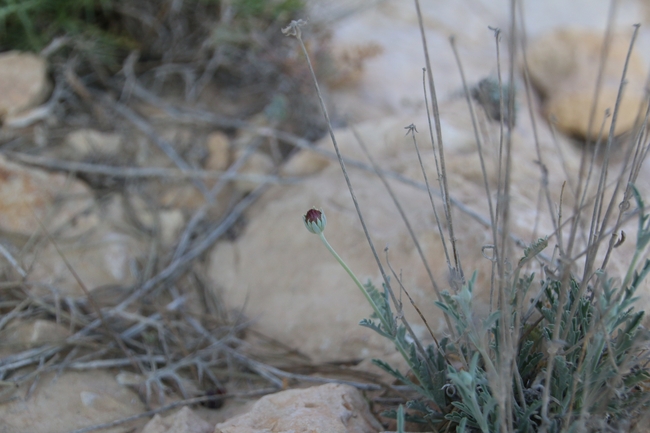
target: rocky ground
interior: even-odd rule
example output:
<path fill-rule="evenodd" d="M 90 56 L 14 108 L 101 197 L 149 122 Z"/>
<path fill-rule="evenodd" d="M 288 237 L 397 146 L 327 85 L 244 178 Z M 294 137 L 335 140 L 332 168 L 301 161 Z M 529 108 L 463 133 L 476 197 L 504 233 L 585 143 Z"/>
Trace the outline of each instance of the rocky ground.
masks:
<path fill-rule="evenodd" d="M 2 380 L 1 432 L 291 432 L 378 432 L 390 427 L 385 419 L 375 419 L 382 381 L 390 380 L 368 363 L 374 357 L 401 365 L 391 344 L 357 323 L 371 311 L 346 274 L 300 220 L 311 205 L 327 212 L 327 238 L 362 280 L 380 280 L 329 139 L 276 133 L 278 101 L 240 125 L 223 126 L 223 118 L 212 114 L 207 99 L 218 105 L 221 91 L 207 86 L 195 107 L 150 95 L 127 104 L 98 102 L 88 105 L 100 119 L 104 110 L 118 113 L 119 123 L 98 127 L 56 128 L 58 90 L 43 56 L 12 52 L 0 54 L 0 112 L 3 116 L 0 154 L 0 252 L 3 266 L 0 365 Z M 308 26 L 321 26 L 330 30 L 327 61 L 320 62 L 336 134 L 375 245 L 388 248 L 389 260 L 436 333 L 443 334 L 445 324 L 434 304 L 427 273 L 393 202 L 357 142 L 362 141 L 387 174 L 437 278 L 447 281 L 447 267 L 411 136 L 404 129 L 414 123 L 425 165 L 433 166 L 422 88 L 423 57 L 416 15 L 412 1 L 314 1 L 309 2 Z M 642 24 L 627 74 L 626 90 L 614 132 L 617 137 L 609 172 L 618 177 L 639 107 L 645 102 L 650 48 L 650 3 L 641 0 L 620 2 L 613 27 L 615 31 L 594 127 L 587 129 L 609 1 L 526 2 L 525 21 L 527 61 L 534 90 L 528 99 L 521 63 L 516 68 L 516 122 L 513 139 L 512 236 L 520 248 L 554 229 L 548 206 L 540 197 L 541 164 L 547 168 L 551 204 L 572 209 L 583 143 L 610 126 L 601 114 L 614 104 L 634 23 Z M 468 84 L 477 90 L 480 81 L 498 77 L 493 28 L 502 28 L 501 69 L 506 74 L 509 17 L 507 1 L 465 0 L 422 4 L 440 107 L 450 192 L 457 203 L 454 215 L 463 268 L 478 271 L 477 315 L 488 312 L 490 262 L 481 250 L 491 239 L 485 188 L 471 118 L 449 39 L 453 34 Z M 474 99 L 487 165 L 488 183 L 495 185 L 500 122 L 493 120 L 494 101 Z M 175 352 L 164 345 L 169 341 L 193 340 L 200 357 L 184 352 L 169 363 L 159 354 L 135 355 L 120 347 L 120 338 L 145 352 L 159 343 L 163 354 Z M 626 270 L 635 245 L 625 241 L 612 257 L 609 269 L 613 275 Z M 645 197 L 650 197 L 650 170 L 646 160 L 635 183 Z M 411 306 L 404 306 L 424 342 L 428 335 Z M 638 307 L 650 305 L 650 287 L 644 283 Z M 83 99 L 84 87 L 71 78 L 67 84 Z M 199 378 L 210 375 L 213 385 L 207 392 Z M 106 329 L 102 338 L 78 330 Z M 624 226 L 628 236 L 636 232 L 635 220 Z M 295 63 L 305 62 L 296 44 Z M 107 361 L 103 355 L 110 350 L 120 354 Z M 126 82 L 138 93 L 138 79 Z M 297 151 L 285 158 L 287 145 Z"/>

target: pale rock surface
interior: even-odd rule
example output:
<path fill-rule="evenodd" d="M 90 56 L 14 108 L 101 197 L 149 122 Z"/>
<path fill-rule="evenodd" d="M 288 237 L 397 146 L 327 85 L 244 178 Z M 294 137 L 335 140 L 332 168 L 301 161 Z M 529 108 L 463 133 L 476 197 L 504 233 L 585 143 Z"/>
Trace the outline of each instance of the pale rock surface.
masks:
<path fill-rule="evenodd" d="M 64 340 L 70 335 L 69 330 L 63 326 L 52 321 L 39 319 L 28 321 L 20 319 L 10 323 L 7 327 L 0 332 L 0 336 L 2 343 L 1 347 L 3 352 L 8 350 L 12 353 L 16 353 L 25 350 L 47 344 L 55 344 Z"/>
<path fill-rule="evenodd" d="M 11 51 L 0 54 L 0 119 L 20 113 L 39 104 L 45 100 L 51 87 L 47 78 L 47 63 L 44 58 L 30 53 L 23 53 L 16 51 Z"/>
<path fill-rule="evenodd" d="M 363 296 L 318 240 L 304 229 L 300 218 L 311 205 L 324 208 L 328 218 L 327 238 L 361 279 L 380 283 L 378 271 L 364 237 L 337 163 L 302 152 L 291 160 L 283 170 L 284 175 L 315 175 L 299 185 L 273 188 L 250 212 L 250 225 L 236 243 L 218 243 L 209 260 L 210 276 L 222 290 L 229 306 L 246 306 L 246 314 L 257 319 L 259 328 L 320 360 L 392 355 L 395 348 L 369 330 L 358 327 L 358 321 L 371 312 Z M 378 3 L 368 7 L 366 2 L 344 0 L 326 2 L 311 0 L 312 19 L 333 23 L 332 46 L 340 52 L 366 46 L 378 46 L 377 54 L 367 60 L 357 86 L 331 93 L 332 106 L 352 122 L 375 119 L 355 126 L 381 166 L 422 181 L 410 138 L 403 138 L 405 126 L 414 122 L 420 129 L 419 139 L 431 183 L 435 183 L 434 164 L 422 111 L 422 51 L 413 2 L 405 0 Z M 422 2 L 425 25 L 440 102 L 455 98 L 462 86 L 447 38 L 454 34 L 470 85 L 496 73 L 494 38 L 487 25 L 504 29 L 501 54 L 506 65 L 508 1 L 481 1 L 438 4 Z M 549 171 L 552 210 L 544 203 L 538 212 L 540 170 L 526 102 L 520 90 L 518 104 L 520 111 L 514 139 L 513 208 L 513 231 L 527 243 L 554 230 L 548 212 L 556 214 L 563 181 L 568 178 L 574 184 L 579 165 L 579 148 L 561 135 L 554 139 L 536 101 L 532 101 L 540 139 L 540 152 Z M 353 182 L 379 253 L 388 244 L 393 268 L 404 271 L 404 282 L 435 330 L 442 331 L 445 327 L 439 311 L 433 305 L 434 293 L 398 214 L 377 178 L 349 167 Z M 451 194 L 488 220 L 485 191 L 467 106 L 460 99 L 442 103 L 442 127 L 445 140 Z M 570 3 L 554 1 L 526 3 L 525 20 L 530 41 L 556 27 L 572 25 L 604 32 L 609 1 L 578 0 Z M 448 288 L 446 264 L 427 194 L 391 181 L 405 209 L 441 287 Z M 465 273 L 479 269 L 478 312 L 485 312 L 489 293 L 485 282 L 491 266 L 479 249 L 492 242 L 489 230 L 466 214 L 453 210 Z M 485 151 L 493 195 L 498 144 L 498 126 L 491 125 Z M 620 3 L 615 27 L 628 28 L 643 15 L 639 2 Z M 344 155 L 366 161 L 350 130 L 336 131 Z M 624 269 L 635 245 L 628 241 L 616 250 L 611 269 L 614 274 Z M 648 38 L 642 27 L 637 50 L 648 64 Z M 647 162 L 638 181 L 642 191 L 650 191 Z M 562 205 L 569 210 L 574 199 L 569 181 Z M 634 220 L 624 228 L 628 234 L 636 232 Z M 643 302 L 648 302 L 648 283 L 642 289 Z M 416 332 L 425 335 L 423 324 L 415 323 Z M 320 145 L 332 151 L 328 137 Z M 407 304 L 406 317 L 417 317 Z M 538 213 L 544 216 L 537 224 Z"/>
<path fill-rule="evenodd" d="M 181 209 L 170 207 L 167 209 L 159 209 L 155 203 L 150 203 L 146 201 L 140 196 L 134 196 L 130 198 L 129 202 L 140 224 L 150 230 L 158 230 L 162 244 L 168 247 L 176 240 L 185 223 L 185 218 Z"/>
<path fill-rule="evenodd" d="M 362 294 L 318 239 L 304 228 L 301 217 L 312 206 L 321 207 L 327 215 L 328 224 L 325 236 L 363 283 L 369 279 L 379 286 L 380 275 L 363 233 L 338 164 L 333 162 L 319 173 L 296 185 L 273 187 L 251 210 L 252 218 L 243 235 L 234 243 L 224 242 L 217 245 L 210 257 L 209 275 L 223 291 L 225 303 L 231 307 L 244 306 L 247 315 L 258 320 L 257 326 L 267 334 L 290 344 L 318 361 L 371 357 L 385 357 L 396 350 L 389 342 L 367 329 L 358 326 L 359 320 L 368 316 L 371 310 Z M 415 248 L 393 203 L 378 178 L 370 173 L 348 167 L 351 180 L 375 245 L 385 266 L 384 247 L 388 246 L 390 262 L 396 272 L 403 271 L 403 282 L 435 332 L 442 333 L 445 329 L 444 318 L 433 302 L 436 296 Z M 441 105 L 442 126 L 450 191 L 453 197 L 489 221 L 485 187 L 466 103 L 460 98 Z M 511 231 L 527 243 L 554 231 L 545 200 L 538 213 L 540 173 L 530 121 L 524 117 L 515 130 L 513 148 Z M 356 130 L 382 168 L 391 170 L 422 183 L 422 179 L 411 137 L 404 137 L 404 127 L 414 121 L 413 116 L 369 121 L 355 126 Z M 391 184 L 409 219 L 441 290 L 449 289 L 446 260 L 426 191 L 391 180 Z M 479 316 L 487 313 L 490 293 L 489 282 L 491 262 L 483 256 L 482 247 L 493 243 L 490 230 L 464 212 L 454 209 L 453 213 L 461 260 L 467 277 L 478 270 L 475 307 Z M 580 162 L 579 148 L 561 137 L 559 152 L 541 118 L 537 118 L 541 154 L 549 171 L 550 199 L 556 213 L 564 180 L 569 179 L 562 202 L 565 209 L 572 209 L 574 197 L 570 193 Z M 498 145 L 498 124 L 487 122 L 482 110 L 476 109 L 487 138 L 483 145 L 491 194 L 495 194 Z M 415 118 L 421 132 L 417 135 L 430 182 L 435 182 L 434 160 L 426 135 L 426 117 Z M 364 158 L 351 130 L 338 130 L 336 136 L 344 156 L 359 160 Z M 617 249 L 609 270 L 620 273 L 633 250 L 633 241 Z M 427 334 L 415 311 L 405 302 L 405 311 L 419 337 L 427 340 Z M 650 191 L 648 171 L 643 170 L 639 185 L 642 191 Z M 634 234 L 636 222 L 632 221 L 625 230 Z M 434 198 L 440 216 L 443 211 L 439 199 Z M 332 146 L 327 136 L 320 146 Z M 514 254 L 520 258 L 523 250 L 518 248 Z"/>
<path fill-rule="evenodd" d="M 307 176 L 316 174 L 326 168 L 330 164 L 331 160 L 325 156 L 314 152 L 299 152 L 283 165 L 280 170 L 281 175 L 286 176 Z"/>
<path fill-rule="evenodd" d="M 178 233 L 180 220 L 179 216 L 176 212 L 181 211 L 183 218 L 183 222 L 198 210 L 205 207 L 211 220 L 217 220 L 225 214 L 239 196 L 234 193 L 234 187 L 227 182 L 216 195 L 211 205 L 206 205 L 206 198 L 196 186 L 188 182 L 183 184 L 171 185 L 156 185 L 154 192 L 158 191 L 159 195 L 155 196 L 160 209 L 165 209 L 160 211 L 161 222 L 163 231 L 162 234 L 166 237 L 165 233 Z M 215 184 L 214 182 L 206 182 L 206 185 L 209 190 L 213 188 Z M 172 239 L 172 244 L 175 240 L 176 239 Z M 167 216 L 164 215 L 169 212 Z"/>
<path fill-rule="evenodd" d="M 77 159 L 81 159 L 86 156 L 95 154 L 114 155 L 119 153 L 122 146 L 122 138 L 119 134 L 103 132 L 91 129 L 81 129 L 70 133 L 65 137 L 64 142 L 71 152 L 73 157 Z"/>
<path fill-rule="evenodd" d="M 348 120 L 354 122 L 391 115 L 406 115 L 418 112 L 422 107 L 422 69 L 424 61 L 414 4 L 412 0 L 396 0 L 369 3 L 365 0 L 308 0 L 311 11 L 308 22 L 326 22 L 332 30 L 331 48 L 335 52 L 351 52 L 371 46 L 376 48 L 376 54 L 366 60 L 357 85 L 332 92 L 331 108 Z M 469 83 L 475 83 L 487 75 L 497 75 L 494 34 L 487 26 L 502 29 L 501 55 L 502 65 L 507 64 L 507 51 L 510 1 L 506 0 L 472 0 L 443 3 L 420 1 L 439 101 L 446 100 L 463 87 L 449 42 L 449 36 L 454 35 Z M 611 2 L 603 0 L 551 0 L 540 2 L 525 2 L 524 18 L 528 39 L 532 40 L 554 28 L 571 26 L 604 32 Z M 647 7 L 643 1 L 618 2 L 614 27 L 628 29 L 634 24 L 648 18 Z M 637 48 L 647 64 L 650 60 L 650 33 L 642 26 Z M 309 26 L 302 31 L 310 32 Z"/>
<path fill-rule="evenodd" d="M 59 250 L 46 235 L 42 235 L 28 250 L 21 259 L 28 274 L 28 281 L 35 284 L 30 286 L 33 294 L 40 296 L 86 296 L 84 292 L 64 261 L 62 254 L 89 291 L 101 286 L 110 285 L 128 286 L 134 282 L 136 277 L 132 261 L 145 254 L 147 250 L 141 241 L 129 235 L 124 229 L 125 219 L 120 200 L 110 200 L 102 205 L 93 202 L 89 191 L 77 181 L 66 179 L 59 175 L 47 175 L 36 170 L 24 173 L 23 185 L 33 188 L 40 187 L 35 194 L 36 198 L 32 199 L 27 195 L 12 197 L 14 201 L 23 201 L 23 211 L 22 220 L 30 221 L 31 203 L 36 202 L 35 211 L 43 213 L 46 217 L 41 217 Z M 10 237 L 13 248 L 22 248 L 26 235 Z M 38 232 L 39 226 L 35 221 L 32 232 Z M 2 189 L 0 185 L 0 199 L 4 199 Z M 1 206 L 10 206 L 5 202 L 0 201 Z M 51 196 L 45 195 L 50 190 Z M 59 192 L 57 184 L 61 185 Z M 20 221 L 20 215 L 15 218 Z"/>
<path fill-rule="evenodd" d="M 605 34 L 596 31 L 571 28 L 560 28 L 541 36 L 530 45 L 527 51 L 528 64 L 532 81 L 545 99 L 544 110 L 547 116 L 555 122 L 559 131 L 578 137 L 596 139 L 603 124 L 606 109 L 613 113 L 632 33 L 632 31 L 615 34 L 612 39 L 607 60 L 602 76 L 602 85 L 591 130 L 587 131 L 594 101 L 594 91 L 598 77 Z M 637 49 L 633 51 L 629 61 L 626 78 L 627 82 L 619 110 L 614 134 L 618 135 L 631 129 L 634 125 L 639 109 L 643 104 L 645 97 L 646 66 Z M 609 135 L 612 115 L 604 123 L 604 138 Z"/>
<path fill-rule="evenodd" d="M 92 224 L 93 217 L 84 215 L 83 211 L 92 205 L 93 199 L 92 192 L 81 182 L 58 173 L 49 173 L 45 171 L 29 168 L 7 161 L 5 157 L 0 157 L 0 231 L 15 237 L 25 237 L 30 236 L 39 229 L 39 220 L 44 223 L 49 230 L 54 231 L 75 218 L 75 233 L 79 233 Z M 65 206 L 59 206 L 64 201 Z"/>
<path fill-rule="evenodd" d="M 275 165 L 272 158 L 267 154 L 258 151 L 249 155 L 238 172 L 243 178 L 239 179 L 234 182 L 235 189 L 241 193 L 245 194 L 250 192 L 262 183 L 261 176 L 269 175 L 273 170 Z M 235 160 L 240 158 L 246 150 L 240 150 L 235 153 Z"/>
<path fill-rule="evenodd" d="M 230 163 L 230 142 L 227 136 L 222 132 L 218 131 L 210 134 L 206 140 L 206 147 L 208 152 L 208 156 L 204 167 L 208 170 L 225 170 Z"/>
<path fill-rule="evenodd" d="M 196 209 L 205 204 L 205 198 L 195 185 L 189 183 L 181 185 L 165 185 L 161 190 L 159 201 L 162 208 L 174 208 L 186 211 L 191 211 Z"/>
<path fill-rule="evenodd" d="M 202 406 L 197 406 L 192 409 L 196 414 L 209 423 L 214 427 L 216 424 L 225 422 L 234 417 L 250 411 L 255 403 L 255 400 L 238 400 L 230 399 L 223 402 L 223 406 L 217 410 Z"/>
<path fill-rule="evenodd" d="M 162 417 L 157 414 L 154 417 L 144 428 L 141 433 L 212 433 L 215 427 L 209 424 L 198 416 L 189 407 L 184 407 L 170 416 Z"/>
<path fill-rule="evenodd" d="M 361 393 L 356 389 L 348 385 L 336 384 L 328 384 L 304 389 L 297 389 L 284 391 L 263 397 L 255 403 L 248 413 L 238 416 L 216 426 L 213 433 L 263 433 L 267 432 L 288 433 L 294 432 L 311 433 L 325 432 L 330 433 L 375 433 L 381 429 L 381 425 L 377 422 L 369 411 L 368 406 Z"/>
<path fill-rule="evenodd" d="M 165 180 L 149 186 L 148 194 L 157 201 L 160 208 L 170 210 L 174 209 L 181 210 L 186 216 L 205 205 L 207 201 L 206 195 L 189 178 L 181 181 L 175 180 Z M 227 136 L 219 131 L 208 135 L 204 151 L 206 160 L 201 162 L 197 161 L 196 165 L 203 164 L 206 170 L 223 171 L 229 167 L 231 155 L 230 142 Z M 226 183 L 220 190 L 214 199 L 209 211 L 211 218 L 219 219 L 232 203 L 234 189 L 231 183 Z M 169 131 L 170 140 L 177 136 L 191 142 L 192 138 L 187 130 Z M 201 179 L 200 180 L 209 192 L 218 182 L 218 177 Z M 157 152 L 150 152 L 156 154 L 157 163 L 163 166 L 168 165 L 168 157 L 164 155 L 158 155 Z M 140 164 L 145 165 L 150 165 L 149 152 L 142 152 Z"/>
<path fill-rule="evenodd" d="M 132 261 L 145 254 L 145 249 L 141 242 L 132 237 L 115 230 L 109 222 L 102 219 L 90 230 L 78 238 L 56 240 L 60 251 L 88 290 L 107 285 L 122 285 L 127 286 L 134 283 L 136 276 L 132 271 Z M 28 279 L 31 282 L 39 282 L 32 289 L 34 294 L 79 297 L 84 297 L 85 293 L 52 243 L 47 243 L 32 253 L 30 258 L 33 263 Z"/>
<path fill-rule="evenodd" d="M 247 148 L 252 144 L 259 140 L 259 136 L 254 131 L 247 129 L 239 129 L 232 141 L 232 145 L 233 149 L 241 151 Z M 263 112 L 254 115 L 247 119 L 248 124 L 253 127 L 263 128 L 267 128 L 272 126 L 267 115 Z"/>
<path fill-rule="evenodd" d="M 178 208 L 166 211 L 160 211 L 160 228 L 161 240 L 163 244 L 168 246 L 173 244 L 178 238 L 178 236 L 183 228 L 185 223 L 185 219 L 183 214 Z"/>
<path fill-rule="evenodd" d="M 62 433 L 123 418 L 143 412 L 145 409 L 137 394 L 118 384 L 109 372 L 100 370 L 84 372 L 66 372 L 59 376 L 51 373 L 42 375 L 39 384 L 28 398 L 24 398 L 25 390 L 18 392 L 23 395 L 16 399 L 0 404 L 0 430 L 4 433 Z M 125 424 L 118 427 L 102 430 L 111 433 L 132 432 L 133 424 Z"/>

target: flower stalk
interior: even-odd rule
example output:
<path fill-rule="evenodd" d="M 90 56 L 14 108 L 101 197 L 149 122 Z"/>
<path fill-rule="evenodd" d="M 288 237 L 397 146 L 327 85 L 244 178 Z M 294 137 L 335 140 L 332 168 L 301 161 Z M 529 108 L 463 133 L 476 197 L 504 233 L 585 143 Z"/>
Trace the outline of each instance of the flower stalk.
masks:
<path fill-rule="evenodd" d="M 348 266 L 329 243 L 324 235 L 324 230 L 327 222 L 325 214 L 323 213 L 321 209 L 312 208 L 302 217 L 306 227 L 310 232 L 318 235 L 322 242 L 337 261 L 341 265 L 364 295 L 385 328 L 386 329 L 391 329 L 390 325 L 382 313 L 379 307 L 370 295 L 367 290 Z"/>

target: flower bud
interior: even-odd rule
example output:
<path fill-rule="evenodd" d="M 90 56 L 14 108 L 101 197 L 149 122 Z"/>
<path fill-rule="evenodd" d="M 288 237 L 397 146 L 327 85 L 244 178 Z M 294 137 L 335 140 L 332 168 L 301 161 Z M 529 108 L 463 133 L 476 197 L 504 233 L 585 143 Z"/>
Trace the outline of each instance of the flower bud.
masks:
<path fill-rule="evenodd" d="M 303 216 L 303 220 L 306 227 L 310 232 L 315 234 L 319 234 L 323 232 L 327 223 L 325 215 L 320 209 L 312 208 Z"/>

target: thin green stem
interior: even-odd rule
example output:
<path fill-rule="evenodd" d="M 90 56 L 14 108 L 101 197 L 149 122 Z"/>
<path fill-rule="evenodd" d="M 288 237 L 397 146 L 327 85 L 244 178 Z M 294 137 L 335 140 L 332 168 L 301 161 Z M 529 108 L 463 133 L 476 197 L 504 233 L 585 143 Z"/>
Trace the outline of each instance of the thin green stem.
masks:
<path fill-rule="evenodd" d="M 342 266 L 358 287 L 360 289 L 378 317 L 387 334 L 388 334 L 398 350 L 414 372 L 416 371 L 415 366 L 411 365 L 410 358 L 405 347 L 395 333 L 395 329 L 393 327 L 384 315 L 361 282 L 329 243 L 325 237 L 323 232 L 318 233 L 318 234 L 322 242 L 338 262 Z"/>
<path fill-rule="evenodd" d="M 379 308 L 366 289 L 353 272 L 336 252 L 326 239 L 322 231 L 319 235 L 322 241 L 327 248 L 352 279 L 362 292 L 368 301 L 379 318 L 382 324 L 387 331 L 391 330 L 391 326 L 385 319 L 383 314 Z"/>
<path fill-rule="evenodd" d="M 627 272 L 622 285 L 621 284 L 621 289 L 624 290 L 628 285 L 632 279 L 635 270 L 638 262 L 638 260 L 641 255 L 641 251 L 637 248 L 633 257 L 630 265 Z"/>

